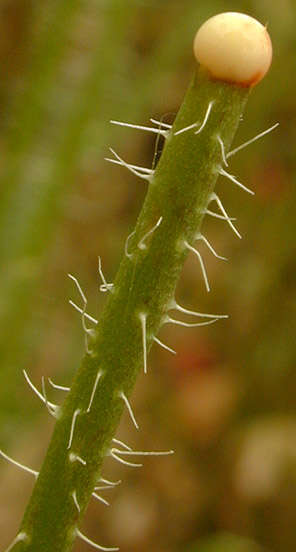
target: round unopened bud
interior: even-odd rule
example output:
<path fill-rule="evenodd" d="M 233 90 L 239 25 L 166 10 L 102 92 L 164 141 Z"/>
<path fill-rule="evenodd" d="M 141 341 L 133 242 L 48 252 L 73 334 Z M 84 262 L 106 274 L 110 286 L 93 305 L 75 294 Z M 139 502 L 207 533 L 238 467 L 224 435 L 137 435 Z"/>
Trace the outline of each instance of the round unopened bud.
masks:
<path fill-rule="evenodd" d="M 255 19 L 245 14 L 234 12 L 226 12 L 212 17 L 203 24 L 197 32 L 194 41 L 194 54 L 198 62 L 207 69 L 213 78 L 245 86 L 252 86 L 259 82 L 266 74 L 270 66 L 272 58 L 272 44 L 268 33 L 265 27 Z"/>

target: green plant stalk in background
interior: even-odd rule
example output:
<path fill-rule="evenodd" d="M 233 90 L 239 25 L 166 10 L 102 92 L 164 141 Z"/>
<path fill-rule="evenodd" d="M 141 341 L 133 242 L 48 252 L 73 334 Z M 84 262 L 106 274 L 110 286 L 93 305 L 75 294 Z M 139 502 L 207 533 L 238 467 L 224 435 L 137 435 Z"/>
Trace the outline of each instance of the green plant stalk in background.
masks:
<path fill-rule="evenodd" d="M 163 324 L 173 322 L 168 312 L 175 307 L 174 298 L 176 285 L 186 257 L 199 235 L 204 215 L 212 198 L 214 187 L 226 153 L 229 149 L 249 94 L 249 88 L 210 79 L 205 69 L 200 67 L 194 77 L 172 128 L 168 130 L 164 150 L 154 173 L 148 175 L 149 186 L 147 195 L 134 232 L 130 237 L 113 287 L 109 289 L 109 298 L 103 311 L 96 330 L 87 332 L 87 352 L 78 371 L 64 404 L 55 411 L 57 422 L 49 448 L 20 528 L 20 533 L 9 550 L 35 552 L 65 552 L 71 549 L 74 539 L 79 534 L 78 527 L 94 490 L 100 479 L 104 458 L 110 454 L 129 461 L 131 451 L 119 449 L 112 442 L 126 403 L 122 397 L 129 398 L 137 377 L 146 367 L 146 355 Z M 195 127 L 178 134 L 178 131 L 197 122 Z M 208 116 L 202 130 L 198 132 L 207 112 Z M 197 258 L 197 274 L 200 269 Z"/>
<path fill-rule="evenodd" d="M 4 163 L 0 193 L 0 249 L 3 268 L 0 274 L 0 284 L 3 299 L 0 305 L 0 324 L 2 329 L 0 337 L 1 364 L 0 419 L 8 409 L 11 421 L 14 413 L 19 411 L 19 404 L 13 399 L 16 382 L 9 377 L 15 366 L 24 367 L 28 361 L 28 340 L 32 348 L 33 335 L 29 330 L 33 304 L 38 282 L 42 276 L 49 245 L 52 241 L 62 208 L 65 194 L 75 179 L 75 174 L 83 156 L 83 142 L 88 127 L 95 120 L 113 75 L 117 73 L 119 62 L 113 51 L 123 50 L 124 34 L 134 12 L 114 0 L 112 10 L 110 3 L 104 15 L 104 32 L 98 34 L 87 73 L 74 95 L 67 99 L 64 127 L 59 120 L 52 124 L 61 125 L 53 146 L 48 143 L 45 149 L 47 153 L 43 161 L 47 172 L 41 177 L 39 172 L 26 176 L 26 161 L 32 156 L 32 148 L 44 119 L 47 105 L 57 79 L 58 68 L 62 62 L 64 53 L 80 3 L 76 0 L 66 7 L 63 2 L 58 2 L 48 25 L 49 29 L 34 48 L 37 57 L 33 59 L 26 80 L 28 84 L 24 94 L 16 98 L 12 117 L 17 123 L 9 130 L 7 147 L 8 155 Z M 23 410 L 23 417 L 30 416 L 30 411 Z M 39 164 L 34 155 L 30 163 Z M 107 52 L 102 58 L 102 50 Z M 96 141 L 96 148 L 101 146 Z"/>

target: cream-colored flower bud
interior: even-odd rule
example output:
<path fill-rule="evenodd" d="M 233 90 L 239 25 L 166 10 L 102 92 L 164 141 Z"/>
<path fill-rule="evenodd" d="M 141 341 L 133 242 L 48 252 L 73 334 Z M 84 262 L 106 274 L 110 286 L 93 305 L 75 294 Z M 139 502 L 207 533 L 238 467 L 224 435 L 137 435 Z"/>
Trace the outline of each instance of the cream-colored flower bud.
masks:
<path fill-rule="evenodd" d="M 245 14 L 233 12 L 226 12 L 212 17 L 203 24 L 197 32 L 194 41 L 194 54 L 198 62 L 207 69 L 213 78 L 245 86 L 252 86 L 261 80 L 267 72 L 270 66 L 272 58 L 272 44 L 268 33 L 265 27 L 255 19 Z"/>

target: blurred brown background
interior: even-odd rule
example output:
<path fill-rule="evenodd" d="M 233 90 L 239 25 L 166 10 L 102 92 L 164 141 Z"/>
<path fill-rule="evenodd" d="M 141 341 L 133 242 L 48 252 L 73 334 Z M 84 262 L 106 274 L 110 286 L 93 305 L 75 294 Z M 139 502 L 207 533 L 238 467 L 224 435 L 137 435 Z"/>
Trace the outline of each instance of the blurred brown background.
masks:
<path fill-rule="evenodd" d="M 109 125 L 110 118 L 147 125 L 150 117 L 174 118 L 194 69 L 191 44 L 195 31 L 206 18 L 222 11 L 243 11 L 268 24 L 274 47 L 274 60 L 269 75 L 252 93 L 235 145 L 280 121 L 279 129 L 231 158 L 230 172 L 256 191 L 254 199 L 221 177 L 216 187 L 230 216 L 235 216 L 244 239 L 238 240 L 224 221 L 206 218 L 204 233 L 219 253 L 229 258 L 228 264 L 214 258 L 208 250 L 202 248 L 212 289 L 210 295 L 205 292 L 196 258 L 188 258 L 176 296 L 181 305 L 205 312 L 229 312 L 230 319 L 202 329 L 168 328 L 159 337 L 179 352 L 176 357 L 154 346 L 149 358 L 149 376 L 140 377 L 131 401 L 142 430 L 138 434 L 125 414 L 118 436 L 139 449 L 176 449 L 174 457 L 145 459 L 143 468 L 137 470 L 107 462 L 104 477 L 122 479 L 121 486 L 104 494 L 112 500 L 109 509 L 96 502 L 91 504 L 83 526 L 84 532 L 99 543 L 120 546 L 122 552 L 227 552 L 294 551 L 296 547 L 296 393 L 295 338 L 296 271 L 295 242 L 295 53 L 295 3 L 291 0 L 236 1 L 80 0 L 2 0 L 0 6 L 0 178 L 0 446 L 10 455 L 38 470 L 53 428 L 51 419 L 25 382 L 21 371 L 25 367 L 39 388 L 42 374 L 61 384 L 69 385 L 85 349 L 79 316 L 68 304 L 68 298 L 80 301 L 67 273 L 76 274 L 88 297 L 90 314 L 98 316 L 106 296 L 98 291 L 97 256 L 101 255 L 106 278 L 112 281 L 128 234 L 131 230 L 145 196 L 145 184 L 121 168 L 104 162 L 110 145 L 129 162 L 151 167 L 156 141 L 148 134 Z M 0 545 L 4 549 L 14 536 L 33 486 L 33 478 L 0 460 Z M 91 550 L 85 543 L 76 542 L 75 552 Z M 60 402 L 62 393 L 50 391 L 50 396 Z"/>

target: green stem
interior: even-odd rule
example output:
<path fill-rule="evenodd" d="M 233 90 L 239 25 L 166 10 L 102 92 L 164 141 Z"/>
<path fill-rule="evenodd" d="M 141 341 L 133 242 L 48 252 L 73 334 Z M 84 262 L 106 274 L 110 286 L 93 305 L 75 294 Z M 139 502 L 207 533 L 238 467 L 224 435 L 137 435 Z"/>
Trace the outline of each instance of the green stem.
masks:
<path fill-rule="evenodd" d="M 248 89 L 211 80 L 203 69 L 199 69 L 190 86 L 182 106 L 167 139 L 161 158 L 149 185 L 146 200 L 128 245 L 128 256 L 124 255 L 108 301 L 104 309 L 96 331 L 88 336 L 88 352 L 84 358 L 60 412 L 49 448 L 20 529 L 25 537 L 11 548 L 16 551 L 45 552 L 65 552 L 70 550 L 78 527 L 100 475 L 102 464 L 112 447 L 112 441 L 125 405 L 121 393 L 129 397 L 137 377 L 143 371 L 144 355 L 144 341 L 148 352 L 161 326 L 168 321 L 168 312 L 173 306 L 175 288 L 185 259 L 199 232 L 222 163 L 221 137 L 226 153 L 230 146 L 248 96 Z M 209 107 L 213 101 L 206 125 L 199 134 L 194 134 L 198 127 L 176 135 L 174 133 L 196 122 L 201 124 Z M 80 507 L 80 513 L 73 499 L 74 490 Z M 197 258 L 197 276 L 200 268 Z M 72 439 L 70 427 L 74 427 Z"/>

